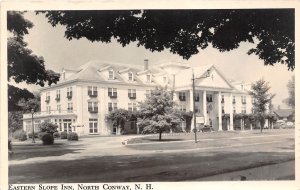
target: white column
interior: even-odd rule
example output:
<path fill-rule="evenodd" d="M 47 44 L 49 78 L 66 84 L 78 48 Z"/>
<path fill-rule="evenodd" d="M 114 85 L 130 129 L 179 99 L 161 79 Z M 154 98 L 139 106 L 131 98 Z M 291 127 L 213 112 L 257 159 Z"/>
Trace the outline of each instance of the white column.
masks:
<path fill-rule="evenodd" d="M 220 90 L 218 93 L 218 119 L 219 117 L 218 122 L 218 130 L 221 131 L 222 131 L 222 111 L 221 100 L 222 98 Z"/>
<path fill-rule="evenodd" d="M 230 97 L 229 101 L 228 105 L 229 103 L 229 106 L 230 110 L 229 108 L 230 115 L 230 123 L 229 130 L 234 130 L 233 123 L 233 107 L 232 102 L 233 100 L 232 93 L 230 93 Z"/>
<path fill-rule="evenodd" d="M 204 89 L 203 94 L 203 111 L 204 121 L 204 125 L 208 124 L 207 123 L 207 105 L 206 96 L 206 92 Z"/>
<path fill-rule="evenodd" d="M 189 105 L 190 109 L 189 110 L 193 112 L 194 112 L 193 105 L 193 92 L 191 89 L 189 92 Z M 190 132 L 193 132 L 194 124 L 194 113 L 191 121 L 191 127 Z"/>

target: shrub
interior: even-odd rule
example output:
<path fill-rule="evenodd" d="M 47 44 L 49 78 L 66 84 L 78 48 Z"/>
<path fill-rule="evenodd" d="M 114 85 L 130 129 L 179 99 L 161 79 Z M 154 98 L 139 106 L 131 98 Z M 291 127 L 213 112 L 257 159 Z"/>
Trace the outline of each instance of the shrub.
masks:
<path fill-rule="evenodd" d="M 47 132 L 53 134 L 54 132 L 58 132 L 57 131 L 58 126 L 50 122 L 44 122 L 40 124 L 39 127 L 41 132 Z"/>
<path fill-rule="evenodd" d="M 38 135 L 38 137 L 41 141 L 42 139 L 42 137 L 46 134 L 48 133 L 46 132 L 40 132 Z"/>
<path fill-rule="evenodd" d="M 54 143 L 54 139 L 52 134 L 48 133 L 45 133 L 42 137 L 43 145 L 52 145 Z"/>
<path fill-rule="evenodd" d="M 56 138 L 60 138 L 60 133 L 59 132 L 55 132 L 54 134 L 53 132 L 53 137 Z"/>
<path fill-rule="evenodd" d="M 63 139 L 67 139 L 67 132 L 61 132 L 60 136 L 62 140 Z"/>
<path fill-rule="evenodd" d="M 14 131 L 12 135 L 14 139 L 19 139 L 20 134 L 24 132 L 22 129 L 18 129 L 20 130 L 16 130 L 15 133 Z"/>
<path fill-rule="evenodd" d="M 34 135 L 35 138 L 38 138 L 38 133 L 35 132 Z M 28 136 L 28 138 L 32 138 L 32 133 L 29 133 Z"/>
<path fill-rule="evenodd" d="M 27 140 L 27 135 L 25 131 L 22 131 L 19 135 L 18 139 L 20 140 L 18 141 L 23 141 Z"/>
<path fill-rule="evenodd" d="M 67 136 L 68 140 L 69 140 L 72 141 L 70 140 L 78 141 L 78 134 L 74 132 L 70 132 Z"/>

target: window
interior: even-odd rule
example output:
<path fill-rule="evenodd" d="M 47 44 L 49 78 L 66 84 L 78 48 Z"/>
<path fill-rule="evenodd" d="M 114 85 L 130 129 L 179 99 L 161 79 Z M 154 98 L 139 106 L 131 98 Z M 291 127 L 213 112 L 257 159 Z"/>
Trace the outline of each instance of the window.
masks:
<path fill-rule="evenodd" d="M 109 72 L 108 70 L 109 78 L 110 79 L 114 79 L 114 72 L 115 71 L 111 70 Z"/>
<path fill-rule="evenodd" d="M 45 102 L 49 103 L 50 101 L 50 92 L 46 92 L 46 98 Z"/>
<path fill-rule="evenodd" d="M 35 120 L 34 123 L 34 128 L 35 132 L 39 131 L 39 126 L 41 122 L 40 120 Z"/>
<path fill-rule="evenodd" d="M 146 74 L 146 79 L 147 83 L 151 83 L 151 75 L 149 73 L 147 76 Z"/>
<path fill-rule="evenodd" d="M 136 128 L 136 124 L 137 126 L 136 121 L 132 120 L 134 121 L 130 121 L 131 126 L 131 130 L 132 129 Z"/>
<path fill-rule="evenodd" d="M 195 113 L 200 113 L 200 111 L 199 106 L 195 106 Z"/>
<path fill-rule="evenodd" d="M 117 103 L 115 103 L 109 102 L 108 105 L 108 111 L 110 112 L 114 110 L 117 110 Z"/>
<path fill-rule="evenodd" d="M 137 104 L 135 103 L 128 103 L 128 111 L 137 111 Z"/>
<path fill-rule="evenodd" d="M 60 90 L 56 90 L 56 99 L 54 100 L 59 101 L 60 99 Z"/>
<path fill-rule="evenodd" d="M 70 88 L 67 88 L 67 98 L 70 99 L 72 98 L 72 87 L 68 87 Z"/>
<path fill-rule="evenodd" d="M 146 90 L 146 96 L 147 98 L 151 96 L 151 90 Z"/>
<path fill-rule="evenodd" d="M 236 108 L 237 107 L 233 106 L 233 114 L 236 114 Z"/>
<path fill-rule="evenodd" d="M 98 119 L 91 118 L 90 120 L 89 118 L 89 133 L 98 133 Z"/>
<path fill-rule="evenodd" d="M 117 98 L 117 88 L 108 88 L 108 96 L 110 96 L 112 98 Z"/>
<path fill-rule="evenodd" d="M 233 96 L 233 98 L 232 103 L 235 104 L 236 103 L 235 96 Z"/>
<path fill-rule="evenodd" d="M 163 77 L 163 83 L 165 83 L 166 85 L 167 81 L 167 77 Z"/>
<path fill-rule="evenodd" d="M 131 99 L 136 99 L 136 89 L 128 89 L 128 97 Z"/>
<path fill-rule="evenodd" d="M 128 74 L 128 79 L 129 81 L 133 81 L 133 74 L 134 73 L 130 72 Z"/>
<path fill-rule="evenodd" d="M 98 113 L 98 102 L 88 102 L 88 111 L 91 113 Z"/>
<path fill-rule="evenodd" d="M 59 131 L 62 131 L 62 121 L 63 120 L 59 119 Z"/>
<path fill-rule="evenodd" d="M 61 105 L 57 105 L 57 109 L 58 113 L 61 113 Z"/>
<path fill-rule="evenodd" d="M 72 113 L 73 111 L 73 103 L 68 103 L 68 108 L 67 109 L 69 113 Z"/>
<path fill-rule="evenodd" d="M 186 97 L 185 92 L 179 92 L 179 100 L 182 101 L 186 101 Z"/>
<path fill-rule="evenodd" d="M 255 109 L 253 108 L 251 108 L 252 115 L 253 114 L 255 113 Z"/>
<path fill-rule="evenodd" d="M 221 103 L 224 103 L 224 95 L 222 95 Z"/>
<path fill-rule="evenodd" d="M 207 102 L 213 102 L 213 98 L 212 94 L 208 94 L 206 98 L 207 98 Z"/>
<path fill-rule="evenodd" d="M 225 114 L 224 106 L 222 104 L 222 114 Z"/>
<path fill-rule="evenodd" d="M 242 108 L 242 113 L 246 114 L 246 107 L 244 105 Z"/>
<path fill-rule="evenodd" d="M 182 111 L 186 112 L 186 105 L 180 105 L 180 109 L 179 107 L 180 111 Z"/>
<path fill-rule="evenodd" d="M 49 115 L 51 112 L 51 106 L 47 106 L 46 109 L 46 111 Z"/>
<path fill-rule="evenodd" d="M 242 104 L 246 104 L 246 96 L 241 96 L 241 100 Z"/>
<path fill-rule="evenodd" d="M 67 132 L 67 131 L 70 132 L 72 131 L 71 124 L 72 124 L 72 120 L 70 119 L 63 119 L 64 131 Z"/>
<path fill-rule="evenodd" d="M 88 95 L 91 97 L 97 97 L 97 87 L 95 86 L 88 86 Z"/>
<path fill-rule="evenodd" d="M 199 97 L 199 93 L 195 93 L 195 102 L 199 102 L 200 98 Z"/>

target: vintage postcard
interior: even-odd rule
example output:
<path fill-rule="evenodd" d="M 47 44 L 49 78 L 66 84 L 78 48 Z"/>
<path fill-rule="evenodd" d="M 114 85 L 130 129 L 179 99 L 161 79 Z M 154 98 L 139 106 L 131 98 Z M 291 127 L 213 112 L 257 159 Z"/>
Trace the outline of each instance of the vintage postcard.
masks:
<path fill-rule="evenodd" d="M 5 2 L 1 4 L 1 189 L 20 190 L 149 190 L 172 189 L 299 189 L 299 109 L 295 82 L 299 80 L 296 49 L 299 31 L 296 18 L 299 14 L 299 1 L 139 1 L 59 1 L 51 2 L 41 1 Z"/>

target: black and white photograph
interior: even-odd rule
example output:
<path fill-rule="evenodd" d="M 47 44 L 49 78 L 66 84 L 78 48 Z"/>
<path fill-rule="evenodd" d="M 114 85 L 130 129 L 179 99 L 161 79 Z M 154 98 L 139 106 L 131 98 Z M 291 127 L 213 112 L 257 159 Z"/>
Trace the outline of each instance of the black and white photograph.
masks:
<path fill-rule="evenodd" d="M 1 162 L 2 176 L 7 175 L 7 181 L 2 181 L 1 186 L 8 185 L 10 190 L 113 190 L 117 189 L 132 190 L 160 190 L 158 181 L 171 186 L 167 188 L 187 189 L 200 188 L 203 183 L 217 184 L 221 182 L 244 184 L 251 182 L 286 183 L 287 189 L 298 189 L 297 182 L 297 129 L 295 81 L 296 74 L 295 57 L 296 27 L 296 1 L 290 1 L 288 5 L 272 7 L 269 0 L 269 7 L 221 7 L 181 6 L 131 8 L 131 6 L 120 8 L 103 8 L 89 4 L 89 8 L 81 7 L 74 3 L 75 7 L 57 6 L 20 7 L 8 8 L 9 3 L 2 3 L 1 19 L 1 154 L 8 163 Z"/>

